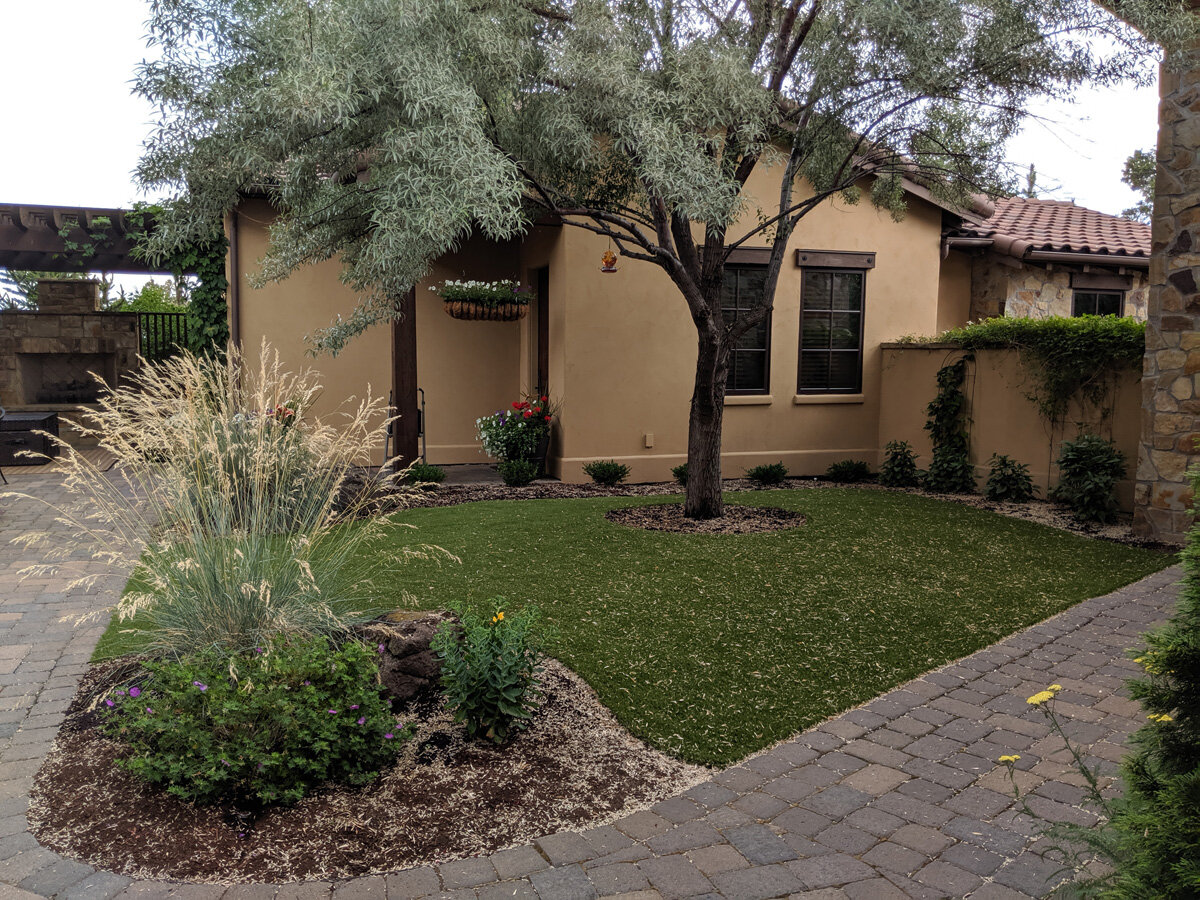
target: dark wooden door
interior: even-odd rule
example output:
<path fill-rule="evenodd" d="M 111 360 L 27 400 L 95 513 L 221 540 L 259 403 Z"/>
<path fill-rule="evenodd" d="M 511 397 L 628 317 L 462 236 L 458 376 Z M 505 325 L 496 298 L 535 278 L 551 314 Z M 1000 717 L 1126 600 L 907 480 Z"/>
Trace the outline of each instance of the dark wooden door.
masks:
<path fill-rule="evenodd" d="M 400 457 L 400 465 L 406 465 L 414 461 L 419 454 L 419 424 L 418 401 L 416 317 L 416 291 L 411 291 L 397 303 L 400 315 L 392 324 L 393 346 L 392 414 L 400 417 L 393 424 L 394 445 L 391 451 L 393 455 Z"/>
<path fill-rule="evenodd" d="M 535 276 L 536 300 L 536 363 L 537 367 L 536 390 L 539 396 L 546 394 L 549 389 L 549 316 L 548 312 L 549 298 L 549 267 L 543 267 L 536 270 Z"/>

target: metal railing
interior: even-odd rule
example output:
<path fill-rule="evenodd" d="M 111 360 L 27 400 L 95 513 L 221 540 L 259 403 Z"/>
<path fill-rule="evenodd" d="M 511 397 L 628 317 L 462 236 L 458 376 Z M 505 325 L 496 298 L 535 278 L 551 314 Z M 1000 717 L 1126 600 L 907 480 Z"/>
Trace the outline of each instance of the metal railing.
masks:
<path fill-rule="evenodd" d="M 153 312 L 137 312 L 141 356 L 150 361 L 158 361 L 174 355 L 188 346 L 187 313 Z"/>

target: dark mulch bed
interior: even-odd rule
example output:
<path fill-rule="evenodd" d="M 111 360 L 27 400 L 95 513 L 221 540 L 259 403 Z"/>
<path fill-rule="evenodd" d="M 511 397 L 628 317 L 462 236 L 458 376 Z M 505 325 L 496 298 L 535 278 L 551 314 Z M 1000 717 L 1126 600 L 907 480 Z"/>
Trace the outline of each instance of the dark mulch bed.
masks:
<path fill-rule="evenodd" d="M 804 515 L 795 511 L 778 508 L 726 504 L 724 515 L 719 519 L 702 520 L 686 518 L 683 504 L 653 504 L 618 508 L 608 511 L 604 518 L 617 524 L 650 530 L 694 534 L 747 534 L 783 530 L 802 526 L 805 521 Z"/>
<path fill-rule="evenodd" d="M 30 826 L 42 844 L 68 857 L 128 876 L 206 882 L 268 882 L 352 877 L 496 851 L 544 834 L 606 822 L 688 788 L 704 778 L 707 770 L 681 763 L 645 746 L 622 729 L 583 681 L 561 664 L 549 660 L 543 680 L 547 703 L 530 728 L 502 747 L 467 742 L 436 695 L 397 714 L 400 722 L 415 722 L 416 734 L 403 747 L 395 765 L 364 789 L 330 788 L 287 809 L 275 809 L 254 820 L 230 808 L 193 806 L 139 781 L 113 764 L 124 748 L 101 736 L 92 702 L 130 666 L 120 661 L 95 667 L 84 680 L 54 748 L 37 776 L 29 816 Z"/>

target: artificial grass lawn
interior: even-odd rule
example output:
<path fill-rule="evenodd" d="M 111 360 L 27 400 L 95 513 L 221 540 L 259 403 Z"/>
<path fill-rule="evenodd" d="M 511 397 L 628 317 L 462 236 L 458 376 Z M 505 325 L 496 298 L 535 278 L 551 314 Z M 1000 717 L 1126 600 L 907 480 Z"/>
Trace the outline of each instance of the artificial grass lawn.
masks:
<path fill-rule="evenodd" d="M 646 502 L 636 498 L 489 502 L 408 511 L 401 517 L 419 530 L 396 529 L 396 542 L 433 543 L 461 557 L 462 565 L 409 563 L 403 585 L 425 608 L 438 608 L 455 599 L 479 604 L 501 595 L 513 606 L 536 601 L 559 632 L 554 654 L 582 675 L 627 728 L 650 743 L 688 761 L 722 766 L 1090 597 L 1106 593 L 1170 564 L 1173 555 L 1083 538 L 1058 530 L 951 503 L 901 493 L 852 489 L 798 490 L 730 494 L 729 501 L 801 510 L 809 519 L 800 529 L 757 535 L 679 535 L 616 526 L 602 517 L 609 508 Z M 96 652 L 98 658 L 136 649 L 136 641 L 111 624 Z"/>

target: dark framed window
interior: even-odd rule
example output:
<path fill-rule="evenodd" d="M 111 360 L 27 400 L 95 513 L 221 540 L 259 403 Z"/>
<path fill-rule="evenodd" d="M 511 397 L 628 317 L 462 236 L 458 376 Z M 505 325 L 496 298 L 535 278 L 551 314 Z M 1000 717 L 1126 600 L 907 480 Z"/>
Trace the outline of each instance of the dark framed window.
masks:
<path fill-rule="evenodd" d="M 1124 292 L 1120 291 L 1086 290 L 1073 291 L 1072 316 L 1095 315 L 1111 315 L 1120 316 L 1123 310 Z"/>
<path fill-rule="evenodd" d="M 862 388 L 863 328 L 865 271 L 858 269 L 827 269 L 805 268 L 803 272 L 801 289 L 800 344 L 798 382 L 798 394 L 860 393 Z"/>
<path fill-rule="evenodd" d="M 731 352 L 726 394 L 769 394 L 770 356 L 770 335 L 771 315 L 769 311 L 764 321 L 746 333 Z M 722 296 L 722 314 L 727 324 L 734 321 L 737 317 L 762 304 L 767 271 L 766 266 L 752 265 L 727 265 L 725 269 Z"/>

